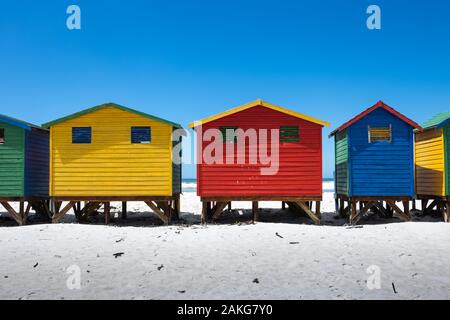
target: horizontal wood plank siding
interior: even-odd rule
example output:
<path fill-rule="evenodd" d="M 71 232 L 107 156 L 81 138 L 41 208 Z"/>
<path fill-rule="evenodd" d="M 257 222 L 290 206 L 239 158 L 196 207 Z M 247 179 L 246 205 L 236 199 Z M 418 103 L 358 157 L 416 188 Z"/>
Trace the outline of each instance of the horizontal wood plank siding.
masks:
<path fill-rule="evenodd" d="M 336 192 L 339 194 L 348 195 L 348 169 L 349 171 L 348 162 L 348 139 L 347 130 L 336 134 L 335 139 L 335 148 L 336 178 Z"/>
<path fill-rule="evenodd" d="M 415 135 L 415 157 L 416 193 L 419 195 L 428 195 L 443 196 L 445 191 L 444 180 L 444 146 L 443 129 L 432 129 L 422 132 L 417 132 Z"/>
<path fill-rule="evenodd" d="M 40 196 L 44 197 L 49 195 L 49 133 L 45 131 L 31 130 L 26 133 L 25 148 L 26 152 L 25 161 L 25 192 L 26 196 Z"/>
<path fill-rule="evenodd" d="M 51 196 L 172 196 L 171 125 L 112 107 L 107 107 L 52 126 L 52 149 Z M 152 137 L 150 144 L 131 144 L 131 130 L 132 126 L 151 126 Z M 72 144 L 72 127 L 92 127 L 92 144 Z"/>
<path fill-rule="evenodd" d="M 276 142 L 279 148 L 279 165 L 278 172 L 274 175 L 261 175 L 260 168 L 269 166 L 260 163 L 249 164 L 249 156 L 258 152 L 257 148 L 249 147 L 247 142 L 245 147 L 246 164 L 237 164 L 237 147 L 235 146 L 234 164 L 199 164 L 197 168 L 198 192 L 199 196 L 322 196 L 322 127 L 317 124 L 301 119 L 261 106 L 256 106 L 249 109 L 215 120 L 204 125 L 201 130 L 205 131 L 212 128 L 216 129 L 226 126 L 235 126 L 242 130 L 253 129 L 278 129 L 282 126 L 299 126 L 299 142 Z M 200 153 L 196 156 L 200 156 L 210 142 L 203 142 L 199 140 L 197 145 L 201 146 Z M 198 133 L 196 139 L 200 139 Z"/>
<path fill-rule="evenodd" d="M 378 108 L 351 125 L 348 129 L 349 141 L 350 175 L 351 196 L 407 196 L 411 197 L 414 195 L 413 144 L 413 127 L 382 108 Z M 369 143 L 369 135 L 368 131 L 369 127 L 388 127 L 392 125 L 392 141 L 378 141 Z"/>
<path fill-rule="evenodd" d="M 24 168 L 25 146 L 24 142 L 25 140 L 25 130 L 5 123 L 0 122 L 0 128 L 4 128 L 5 138 L 5 143 L 0 145 L 0 197 L 24 196 Z"/>

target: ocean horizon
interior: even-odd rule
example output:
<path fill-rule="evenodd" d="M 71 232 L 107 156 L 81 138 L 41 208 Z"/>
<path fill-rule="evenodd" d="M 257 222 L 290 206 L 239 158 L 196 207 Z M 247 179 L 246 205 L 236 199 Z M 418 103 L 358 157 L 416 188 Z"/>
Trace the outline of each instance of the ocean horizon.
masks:
<path fill-rule="evenodd" d="M 182 192 L 196 192 L 197 184 L 197 179 L 195 178 L 184 178 L 186 179 L 182 179 Z M 323 192 L 334 192 L 334 179 L 332 178 L 323 178 Z"/>

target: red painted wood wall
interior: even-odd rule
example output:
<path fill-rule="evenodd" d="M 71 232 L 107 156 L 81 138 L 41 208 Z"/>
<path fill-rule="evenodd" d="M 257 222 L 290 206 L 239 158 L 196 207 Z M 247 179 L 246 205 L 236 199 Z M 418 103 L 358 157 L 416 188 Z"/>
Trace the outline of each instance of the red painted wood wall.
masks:
<path fill-rule="evenodd" d="M 197 163 L 197 192 L 199 196 L 322 196 L 322 126 L 318 124 L 301 119 L 261 106 L 257 106 L 207 123 L 202 126 L 203 132 L 211 128 L 218 128 L 222 126 L 236 126 L 244 130 L 249 128 L 260 129 L 278 129 L 282 126 L 299 126 L 299 142 L 285 142 L 279 143 L 279 157 L 280 165 L 277 175 L 261 175 L 260 168 L 264 165 L 258 164 L 204 164 Z M 211 142 L 207 141 L 201 143 L 197 129 L 197 146 L 201 146 L 201 153 L 197 151 L 197 157 L 203 154 L 203 149 Z M 248 159 L 249 151 L 247 146 L 246 151 L 246 159 Z M 224 158 L 226 152 L 224 146 Z M 235 155 L 237 149 L 235 145 Z"/>

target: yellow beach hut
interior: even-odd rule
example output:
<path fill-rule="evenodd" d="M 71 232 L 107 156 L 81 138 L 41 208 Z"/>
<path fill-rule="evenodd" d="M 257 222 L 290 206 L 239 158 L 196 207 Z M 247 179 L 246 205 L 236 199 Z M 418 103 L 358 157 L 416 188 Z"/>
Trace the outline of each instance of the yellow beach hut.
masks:
<path fill-rule="evenodd" d="M 450 112 L 445 112 L 437 115 L 423 124 L 423 130 L 416 131 L 415 136 L 415 186 L 417 198 L 422 200 L 422 210 L 426 213 L 435 208 L 442 213 L 446 222 L 450 222 L 450 169 L 449 165 L 450 157 Z"/>
<path fill-rule="evenodd" d="M 105 103 L 44 124 L 43 127 L 50 129 L 50 183 L 51 209 L 53 216 L 53 222 L 58 222 L 69 210 L 73 209 L 78 220 L 84 220 L 103 205 L 105 214 L 105 224 L 110 222 L 110 201 L 122 201 L 122 217 L 125 218 L 127 201 L 144 201 L 166 225 L 170 221 L 172 214 L 179 215 L 179 196 L 181 192 L 181 165 L 173 155 L 174 146 L 180 143 L 176 150 L 181 150 L 181 137 L 176 141 L 172 141 L 174 130 L 181 129 L 181 125 L 113 103 Z M 62 202 L 67 202 L 64 207 Z"/>

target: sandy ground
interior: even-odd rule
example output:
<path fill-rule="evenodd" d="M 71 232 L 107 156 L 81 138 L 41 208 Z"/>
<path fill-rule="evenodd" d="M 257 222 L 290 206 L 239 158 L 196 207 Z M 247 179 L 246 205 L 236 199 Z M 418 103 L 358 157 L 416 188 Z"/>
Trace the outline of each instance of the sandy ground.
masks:
<path fill-rule="evenodd" d="M 92 224 L 77 224 L 72 214 L 67 215 L 61 224 L 36 224 L 20 227 L 5 219 L 0 219 L 0 299 L 321 299 L 450 299 L 450 224 L 441 223 L 442 217 L 414 217 L 413 222 L 404 223 L 395 218 L 389 220 L 366 216 L 359 227 L 348 227 L 345 220 L 335 218 L 333 194 L 327 191 L 324 195 L 322 226 L 314 226 L 307 218 L 288 211 L 281 211 L 279 203 L 262 203 L 261 223 L 251 224 L 250 203 L 239 203 L 240 210 L 235 209 L 218 223 L 205 226 L 199 225 L 201 204 L 194 193 L 185 193 L 182 198 L 182 222 L 169 226 L 162 226 L 149 209 L 138 203 L 130 203 L 128 220 L 113 219 L 112 224 L 104 227 L 102 217 Z M 369 290 L 367 283 L 377 285 Z"/>

